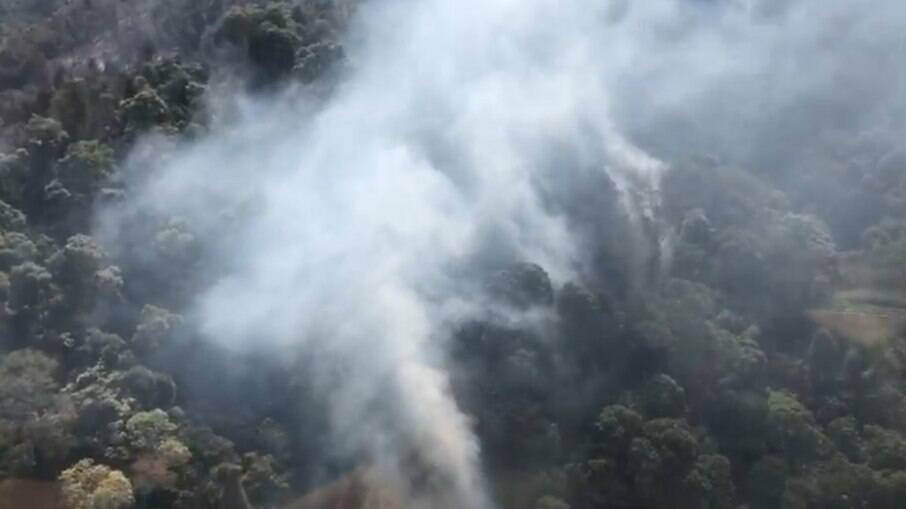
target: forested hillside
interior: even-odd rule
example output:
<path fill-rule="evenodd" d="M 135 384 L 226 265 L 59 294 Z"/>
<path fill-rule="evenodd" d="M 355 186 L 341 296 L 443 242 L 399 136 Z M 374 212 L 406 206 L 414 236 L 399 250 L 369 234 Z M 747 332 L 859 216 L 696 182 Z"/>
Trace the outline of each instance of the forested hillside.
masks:
<path fill-rule="evenodd" d="M 859 55 L 888 73 L 858 80 L 831 65 L 837 94 L 818 74 L 786 88 L 748 90 L 749 77 L 712 83 L 681 108 L 682 88 L 644 53 L 687 44 L 677 29 L 726 23 L 739 1 L 655 0 L 683 21 L 644 43 L 612 86 L 634 97 L 600 109 L 585 77 L 587 50 L 594 60 L 620 62 L 621 49 L 582 40 L 583 31 L 631 22 L 636 8 L 626 1 L 574 29 L 581 42 L 558 45 L 575 3 L 525 2 L 528 21 L 486 4 L 503 26 L 535 27 L 538 12 L 554 14 L 542 27 L 512 34 L 469 18 L 447 30 L 426 10 L 400 0 L 0 0 L 0 508 L 898 509 L 906 504 L 906 147 L 903 144 L 905 81 L 889 45 L 903 35 L 842 28 L 833 55 Z M 753 2 L 752 26 L 788 26 L 813 1 Z M 582 89 L 579 106 L 594 122 L 543 105 L 566 103 L 560 87 Z M 770 77 L 812 72 L 771 61 Z M 853 23 L 882 23 L 861 10 Z"/>

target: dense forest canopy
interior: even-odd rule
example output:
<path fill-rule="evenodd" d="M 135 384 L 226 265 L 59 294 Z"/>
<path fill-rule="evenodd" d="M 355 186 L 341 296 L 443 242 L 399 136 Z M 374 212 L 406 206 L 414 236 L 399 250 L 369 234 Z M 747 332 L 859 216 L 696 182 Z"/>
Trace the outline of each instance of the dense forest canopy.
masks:
<path fill-rule="evenodd" d="M 906 7 L 898 0 L 419 0 L 0 0 L 0 509 L 354 509 L 797 509 L 902 508 L 906 503 L 906 67 Z"/>

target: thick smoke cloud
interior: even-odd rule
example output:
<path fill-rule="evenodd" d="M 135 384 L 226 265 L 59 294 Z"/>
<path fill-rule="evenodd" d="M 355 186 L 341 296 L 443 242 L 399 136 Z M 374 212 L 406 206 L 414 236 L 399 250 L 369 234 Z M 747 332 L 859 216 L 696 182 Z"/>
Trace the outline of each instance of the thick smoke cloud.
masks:
<path fill-rule="evenodd" d="M 857 245 L 862 229 L 879 220 L 853 186 L 840 187 L 847 175 L 871 173 L 878 156 L 901 149 L 906 117 L 906 70 L 899 58 L 906 41 L 901 29 L 906 19 L 903 3 L 885 0 L 874 2 L 789 0 L 689 1 L 680 2 L 644 2 L 628 7 L 613 39 L 620 52 L 606 52 L 607 58 L 621 59 L 624 65 L 612 75 L 613 121 L 624 135 L 653 155 L 670 162 L 703 157 L 722 164 L 740 167 L 767 179 L 788 194 L 799 208 L 819 214 L 831 224 L 837 241 L 846 249 Z"/>
<path fill-rule="evenodd" d="M 630 38 L 636 59 L 620 78 L 620 122 L 633 132 L 658 144 L 658 152 L 674 157 L 691 149 L 766 172 L 786 173 L 810 152 L 863 130 L 902 130 L 904 67 L 896 61 L 905 41 L 900 28 L 906 16 L 902 4 L 896 2 L 796 1 L 761 1 L 687 2 L 684 7 L 659 10 L 641 7 L 628 14 L 627 23 L 633 19 L 648 26 L 645 36 Z"/>
<path fill-rule="evenodd" d="M 712 153 L 738 164 L 790 164 L 806 156 L 833 127 L 861 129 L 881 116 L 878 104 L 901 103 L 903 71 L 871 48 L 892 47 L 905 10 L 897 2 L 793 1 L 712 1 L 586 2 L 578 0 L 382 0 L 363 4 L 349 32 L 349 73 L 322 104 L 297 88 L 266 98 L 229 94 L 214 99 L 219 118 L 211 133 L 172 148 L 149 167 L 146 153 L 160 151 L 160 140 L 148 139 L 134 153 L 131 210 L 118 209 L 101 217 L 100 231 L 113 245 L 129 237 L 126 218 L 141 213 L 180 217 L 204 240 L 207 265 L 217 277 L 193 303 L 193 318 L 207 339 L 239 349 L 279 353 L 300 350 L 316 360 L 312 379 L 331 402 L 330 419 L 335 446 L 396 474 L 413 507 L 491 507 L 481 471 L 478 442 L 450 394 L 442 341 L 455 319 L 486 305 L 475 286 L 476 275 L 520 259 L 539 263 L 558 281 L 595 275 L 597 236 L 611 230 L 629 233 L 618 241 L 629 271 L 640 277 L 656 254 L 658 179 L 673 158 Z M 623 215 L 614 216 L 595 202 L 574 204 L 576 196 L 597 191 L 617 198 Z M 603 222 L 590 229 L 575 223 L 574 209 Z"/>

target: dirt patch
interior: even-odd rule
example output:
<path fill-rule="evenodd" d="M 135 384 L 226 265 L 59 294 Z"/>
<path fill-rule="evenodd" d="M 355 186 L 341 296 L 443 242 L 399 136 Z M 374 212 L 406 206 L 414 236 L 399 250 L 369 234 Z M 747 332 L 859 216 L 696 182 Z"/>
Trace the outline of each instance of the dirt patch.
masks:
<path fill-rule="evenodd" d="M 58 483 L 52 482 L 21 480 L 5 480 L 0 483 L 0 509 L 62 509 L 60 497 L 60 491 Z"/>

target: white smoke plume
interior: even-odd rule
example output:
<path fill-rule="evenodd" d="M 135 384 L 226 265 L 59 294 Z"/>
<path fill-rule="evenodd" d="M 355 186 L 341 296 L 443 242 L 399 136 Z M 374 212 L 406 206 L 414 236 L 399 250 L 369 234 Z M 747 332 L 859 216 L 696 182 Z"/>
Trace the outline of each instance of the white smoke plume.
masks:
<path fill-rule="evenodd" d="M 330 397 L 334 441 L 412 483 L 411 468 L 431 471 L 427 486 L 409 486 L 412 507 L 492 507 L 481 473 L 478 443 L 451 396 L 440 346 L 444 324 L 462 310 L 477 306 L 456 276 L 475 259 L 493 257 L 498 265 L 523 259 L 537 262 L 561 278 L 582 270 L 583 261 L 566 221 L 544 204 L 538 186 L 575 177 L 559 171 L 601 172 L 615 181 L 631 210 L 635 211 L 634 187 L 654 187 L 661 166 L 620 138 L 610 126 L 600 36 L 611 18 L 607 8 L 588 11 L 582 1 L 377 1 L 362 7 L 350 47 L 351 74 L 324 105 L 312 105 L 291 90 L 278 99 L 242 99 L 235 119 L 176 152 L 152 170 L 130 205 L 144 211 L 178 216 L 200 231 L 215 227 L 222 211 L 251 203 L 229 238 L 210 250 L 226 268 L 222 277 L 197 299 L 195 313 L 206 338 L 238 348 L 259 350 L 308 349 L 321 360 L 324 372 L 314 377 Z M 545 162 L 553 150 L 569 150 L 579 160 L 574 169 L 549 168 Z"/>
<path fill-rule="evenodd" d="M 332 438 L 339 447 L 396 473 L 411 492 L 411 507 L 493 507 L 481 470 L 478 442 L 451 395 L 442 355 L 447 323 L 480 305 L 468 268 L 526 260 L 541 264 L 557 282 L 594 271 L 582 237 L 550 198 L 573 182 L 613 181 L 634 233 L 624 241 L 644 253 L 642 226 L 656 213 L 658 180 L 666 165 L 637 148 L 621 131 L 646 129 L 660 146 L 667 144 L 651 126 L 659 114 L 673 114 L 752 71 L 766 73 L 779 61 L 769 52 L 791 48 L 807 55 L 821 34 L 794 30 L 820 5 L 839 15 L 851 11 L 843 2 L 766 2 L 523 0 L 375 0 L 360 7 L 347 44 L 350 71 L 324 103 L 307 99 L 303 91 L 293 88 L 275 98 L 231 97 L 236 110 L 202 138 L 178 146 L 134 182 L 129 206 L 147 212 L 183 218 L 197 232 L 219 232 L 205 251 L 221 275 L 195 300 L 193 316 L 208 339 L 239 349 L 277 352 L 302 349 L 318 360 L 314 380 L 331 401 Z M 776 110 L 789 98 L 824 85 L 791 79 L 769 99 Z M 108 239 L 122 233 L 118 214 L 101 218 Z M 429 486 L 417 486 L 411 468 L 430 470 Z M 756 116 L 758 104 L 743 108 Z"/>

